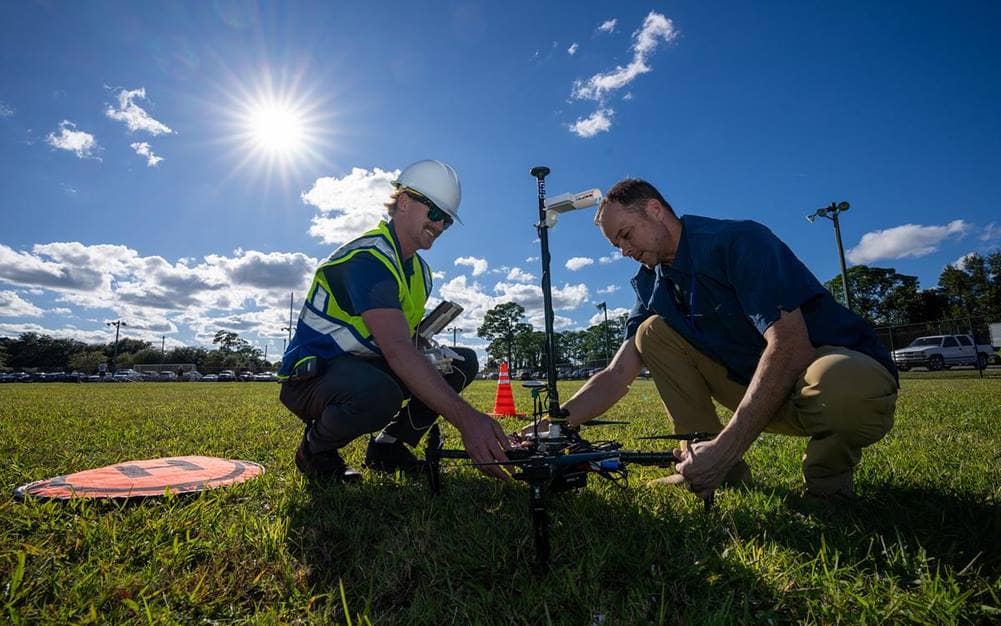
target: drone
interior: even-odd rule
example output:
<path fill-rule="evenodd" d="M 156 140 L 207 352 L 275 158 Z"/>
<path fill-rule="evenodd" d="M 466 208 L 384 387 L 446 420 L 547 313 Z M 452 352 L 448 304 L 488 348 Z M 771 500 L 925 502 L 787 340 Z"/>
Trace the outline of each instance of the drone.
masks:
<path fill-rule="evenodd" d="M 527 483 L 530 497 L 529 508 L 532 519 L 537 571 L 545 572 L 549 569 L 550 551 L 548 501 L 551 494 L 579 490 L 586 486 L 589 475 L 594 474 L 623 488 L 628 486 L 629 465 L 668 467 L 681 461 L 670 451 L 625 450 L 617 441 L 590 441 L 582 436 L 579 429 L 568 423 L 568 412 L 561 408 L 556 384 L 554 316 L 552 302 L 548 233 L 561 213 L 596 205 L 601 199 L 601 192 L 595 189 L 575 194 L 563 194 L 547 201 L 545 195 L 545 177 L 551 172 L 548 167 L 540 166 L 532 169 L 531 174 L 537 180 L 539 220 L 536 226 L 540 238 L 545 326 L 545 352 L 547 359 L 547 381 L 527 381 L 523 385 L 531 390 L 533 400 L 532 429 L 521 440 L 523 446 L 507 451 L 508 460 L 489 463 L 511 467 L 513 479 Z M 425 468 L 432 494 L 440 494 L 442 461 L 471 459 L 465 450 L 445 448 L 439 427 L 435 424 L 427 435 Z M 717 433 L 695 432 L 691 433 L 640 437 L 646 440 L 675 440 L 695 443 L 712 439 Z M 628 422 L 594 419 L 582 426 L 590 427 Z M 711 510 L 714 500 L 710 494 L 704 501 L 706 513 Z"/>

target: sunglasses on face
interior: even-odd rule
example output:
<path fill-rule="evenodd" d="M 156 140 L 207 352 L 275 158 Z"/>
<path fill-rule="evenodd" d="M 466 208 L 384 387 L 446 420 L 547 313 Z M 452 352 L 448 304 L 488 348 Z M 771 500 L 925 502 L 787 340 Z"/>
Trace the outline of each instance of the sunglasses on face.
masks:
<path fill-rule="evenodd" d="M 432 201 L 419 193 L 408 190 L 407 193 L 416 201 L 428 207 L 428 219 L 437 222 L 444 222 L 443 230 L 448 229 L 453 223 L 453 219 L 445 211 L 440 208 Z"/>

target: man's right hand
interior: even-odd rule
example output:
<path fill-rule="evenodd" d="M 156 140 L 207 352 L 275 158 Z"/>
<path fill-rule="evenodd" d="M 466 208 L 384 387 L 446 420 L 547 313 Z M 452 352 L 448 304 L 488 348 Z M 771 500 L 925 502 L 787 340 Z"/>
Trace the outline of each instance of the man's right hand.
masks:
<path fill-rule="evenodd" d="M 511 449 L 510 441 L 499 424 L 489 416 L 473 409 L 465 414 L 460 425 L 457 425 L 462 437 L 465 450 L 473 461 L 478 464 L 479 469 L 486 474 L 501 480 L 508 480 L 510 476 L 503 466 L 495 463 L 509 461 L 505 451 Z"/>

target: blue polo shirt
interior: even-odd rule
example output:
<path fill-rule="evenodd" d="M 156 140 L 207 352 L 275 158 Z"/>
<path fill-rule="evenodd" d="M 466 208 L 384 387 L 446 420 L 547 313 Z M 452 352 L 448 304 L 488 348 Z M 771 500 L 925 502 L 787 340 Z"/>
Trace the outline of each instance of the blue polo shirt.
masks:
<path fill-rule="evenodd" d="M 627 321 L 626 338 L 632 337 L 642 321 L 656 314 L 698 350 L 725 366 L 731 379 L 745 385 L 749 384 L 766 345 L 763 334 L 779 317 L 781 311 L 801 310 L 813 346 L 840 346 L 866 354 L 879 362 L 896 377 L 896 369 L 888 352 L 878 341 L 872 328 L 867 322 L 838 303 L 788 247 L 763 225 L 752 221 L 721 220 L 691 215 L 681 217 L 683 228 L 674 262 L 649 269 L 642 266 L 631 282 L 638 299 Z"/>

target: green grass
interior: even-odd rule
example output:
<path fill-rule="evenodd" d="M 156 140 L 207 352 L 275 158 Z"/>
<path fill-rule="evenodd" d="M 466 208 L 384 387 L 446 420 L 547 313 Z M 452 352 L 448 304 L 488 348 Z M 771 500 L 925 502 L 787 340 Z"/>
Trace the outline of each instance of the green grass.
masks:
<path fill-rule="evenodd" d="M 433 499 L 422 482 L 368 475 L 360 485 L 309 489 L 290 462 L 301 426 L 276 400 L 277 386 L 266 384 L 3 385 L 0 389 L 0 623 L 103 623 L 144 622 L 592 624 L 767 623 L 972 623 L 1001 621 L 1001 514 L 998 506 L 1001 460 L 1001 387 L 996 379 L 904 380 L 894 431 L 866 453 L 856 481 L 863 503 L 847 511 L 817 506 L 799 498 L 802 440 L 764 435 L 748 454 L 757 485 L 751 490 L 720 492 L 715 510 L 706 516 L 699 500 L 681 489 L 644 486 L 664 470 L 638 468 L 626 490 L 593 479 L 585 490 L 556 496 L 552 505 L 554 567 L 546 577 L 532 574 L 533 546 L 524 483 L 499 484 L 466 467 L 445 474 L 445 492 Z M 12 501 L 9 490 L 28 481 L 126 460 L 185 454 L 214 455 L 262 462 L 268 473 L 248 483 L 199 495 L 128 503 Z M 609 415 L 632 423 L 587 432 L 639 448 L 638 436 L 668 431 L 654 385 L 642 380 Z M 465 394 L 475 406 L 490 409 L 496 383 L 476 382 Z M 360 466 L 365 446 L 358 441 L 347 449 L 348 460 Z M 531 407 L 525 391 L 518 386 L 515 396 L 522 411 Z M 560 383 L 564 398 L 581 383 Z"/>

